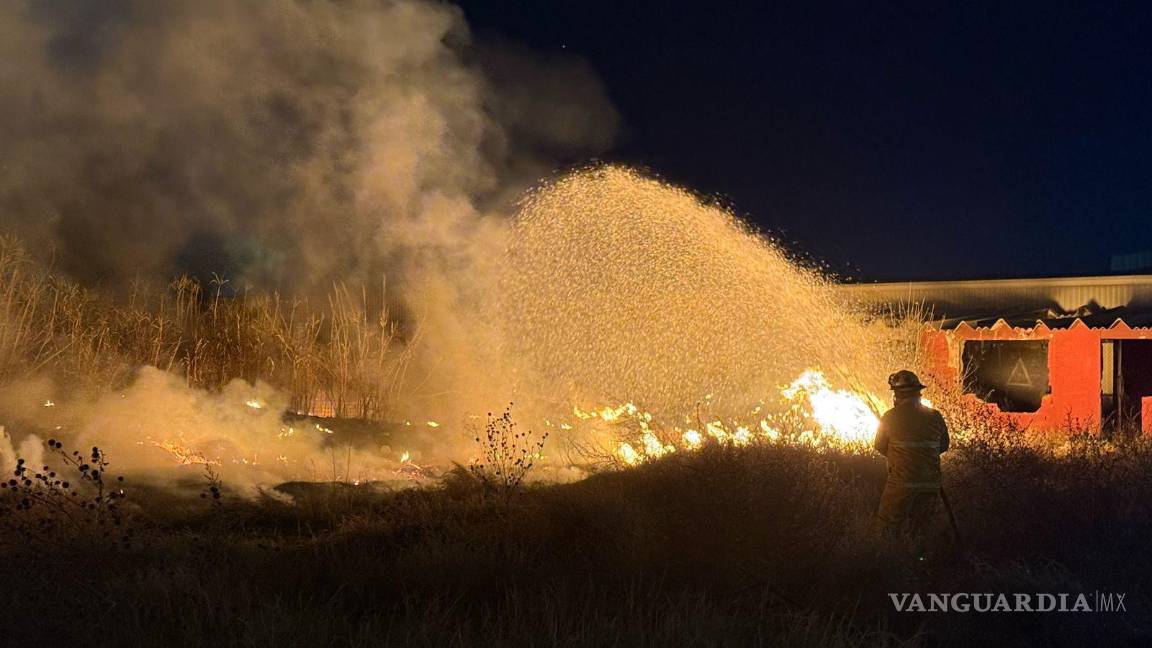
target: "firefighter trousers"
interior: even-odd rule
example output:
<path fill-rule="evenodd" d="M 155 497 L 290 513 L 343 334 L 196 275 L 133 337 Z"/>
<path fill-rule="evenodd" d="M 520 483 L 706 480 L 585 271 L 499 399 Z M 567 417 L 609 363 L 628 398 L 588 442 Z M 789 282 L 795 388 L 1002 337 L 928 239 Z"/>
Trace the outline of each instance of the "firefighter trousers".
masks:
<path fill-rule="evenodd" d="M 881 529 L 888 535 L 906 532 L 919 536 L 927 531 L 938 514 L 940 503 L 940 495 L 939 488 L 929 490 L 921 488 L 917 489 L 910 489 L 891 484 L 886 484 L 877 513 L 877 520 Z"/>

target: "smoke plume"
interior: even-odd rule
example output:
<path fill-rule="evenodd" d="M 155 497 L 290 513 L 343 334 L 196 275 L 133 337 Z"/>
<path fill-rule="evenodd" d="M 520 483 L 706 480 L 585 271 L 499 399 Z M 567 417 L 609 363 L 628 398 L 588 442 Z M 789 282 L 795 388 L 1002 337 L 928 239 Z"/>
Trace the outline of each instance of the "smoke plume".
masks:
<path fill-rule="evenodd" d="M 205 280 L 215 274 L 228 278 L 230 288 L 251 287 L 294 295 L 327 293 L 335 282 L 378 287 L 386 276 L 389 303 L 415 319 L 423 341 L 411 361 L 416 382 L 449 410 L 444 394 L 464 390 L 486 371 L 476 348 L 491 347 L 474 323 L 508 229 L 510 206 L 523 189 L 556 167 L 600 153 L 611 144 L 618 118 L 589 66 L 573 56 L 538 54 L 506 42 L 474 42 L 460 8 L 432 0 L 57 0 L 0 3 L 0 234 L 14 234 L 45 263 L 114 300 L 127 294 L 138 278 L 155 283 L 185 272 Z M 234 381 L 218 392 L 191 387 L 174 375 L 144 366 L 129 386 L 98 393 L 68 392 L 48 376 L 29 376 L 2 386 L 0 400 L 0 469 L 9 469 L 17 454 L 38 460 L 47 434 L 110 448 L 115 459 L 138 469 L 172 464 L 173 445 L 249 463 L 252 483 L 307 476 L 305 467 L 325 459 L 324 431 L 310 428 L 295 438 L 280 418 L 289 397 L 266 384 Z M 397 458 L 372 447 L 355 465 L 396 464 Z M 251 397 L 266 402 L 266 409 L 245 406 Z M 274 445 L 287 457 L 265 452 Z"/>
<path fill-rule="evenodd" d="M 609 144 L 616 118 L 593 74 L 577 59 L 542 62 L 506 45 L 475 46 L 459 8 L 424 0 L 254 1 L 109 0 L 5 3 L 0 9 L 0 137 L 6 148 L 0 175 L 0 212 L 4 227 L 41 250 L 54 249 L 58 265 L 79 280 L 115 290 L 136 277 L 156 278 L 178 272 L 219 273 L 250 284 L 295 292 L 327 287 L 334 280 L 372 280 L 386 272 L 400 291 L 411 276 L 469 264 L 478 246 L 501 229 L 487 222 L 507 198 L 555 160 L 594 154 Z"/>

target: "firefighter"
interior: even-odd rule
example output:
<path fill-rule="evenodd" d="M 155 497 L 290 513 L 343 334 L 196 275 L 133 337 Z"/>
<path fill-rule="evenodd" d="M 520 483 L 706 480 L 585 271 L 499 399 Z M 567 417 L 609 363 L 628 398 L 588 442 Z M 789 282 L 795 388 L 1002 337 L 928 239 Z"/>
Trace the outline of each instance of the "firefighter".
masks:
<path fill-rule="evenodd" d="M 873 447 L 887 459 L 887 478 L 876 516 L 882 529 L 890 535 L 905 528 L 918 537 L 924 533 L 936 512 L 941 493 L 940 455 L 949 448 L 949 435 L 945 421 L 938 411 L 922 404 L 920 394 L 925 387 L 913 371 L 901 370 L 890 375 L 888 381 L 894 395 L 894 406 L 882 416 Z"/>

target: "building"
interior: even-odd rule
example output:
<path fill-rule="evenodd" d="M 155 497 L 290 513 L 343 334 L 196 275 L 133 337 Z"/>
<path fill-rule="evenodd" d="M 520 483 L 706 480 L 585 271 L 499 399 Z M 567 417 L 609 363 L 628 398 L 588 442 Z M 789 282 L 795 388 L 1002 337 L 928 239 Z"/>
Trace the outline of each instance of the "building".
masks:
<path fill-rule="evenodd" d="M 1133 429 L 1152 435 L 1152 274 L 1090 277 L 860 284 L 844 285 L 856 300 L 883 309 L 913 305 L 924 308 L 925 318 L 935 325 L 924 337 L 934 378 L 951 381 L 966 393 L 993 405 L 1000 414 L 1034 430 L 1061 430 L 1073 426 L 1100 429 L 1106 433 Z"/>

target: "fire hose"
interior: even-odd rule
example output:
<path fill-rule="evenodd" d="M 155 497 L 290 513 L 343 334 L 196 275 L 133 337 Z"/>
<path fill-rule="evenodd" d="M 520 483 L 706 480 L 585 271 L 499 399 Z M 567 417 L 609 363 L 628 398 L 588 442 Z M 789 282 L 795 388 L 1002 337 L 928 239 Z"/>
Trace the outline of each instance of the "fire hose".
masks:
<path fill-rule="evenodd" d="M 963 547 L 961 536 L 951 503 L 942 485 L 939 490 L 939 493 L 951 527 L 953 531 L 955 538 L 958 547 Z"/>

